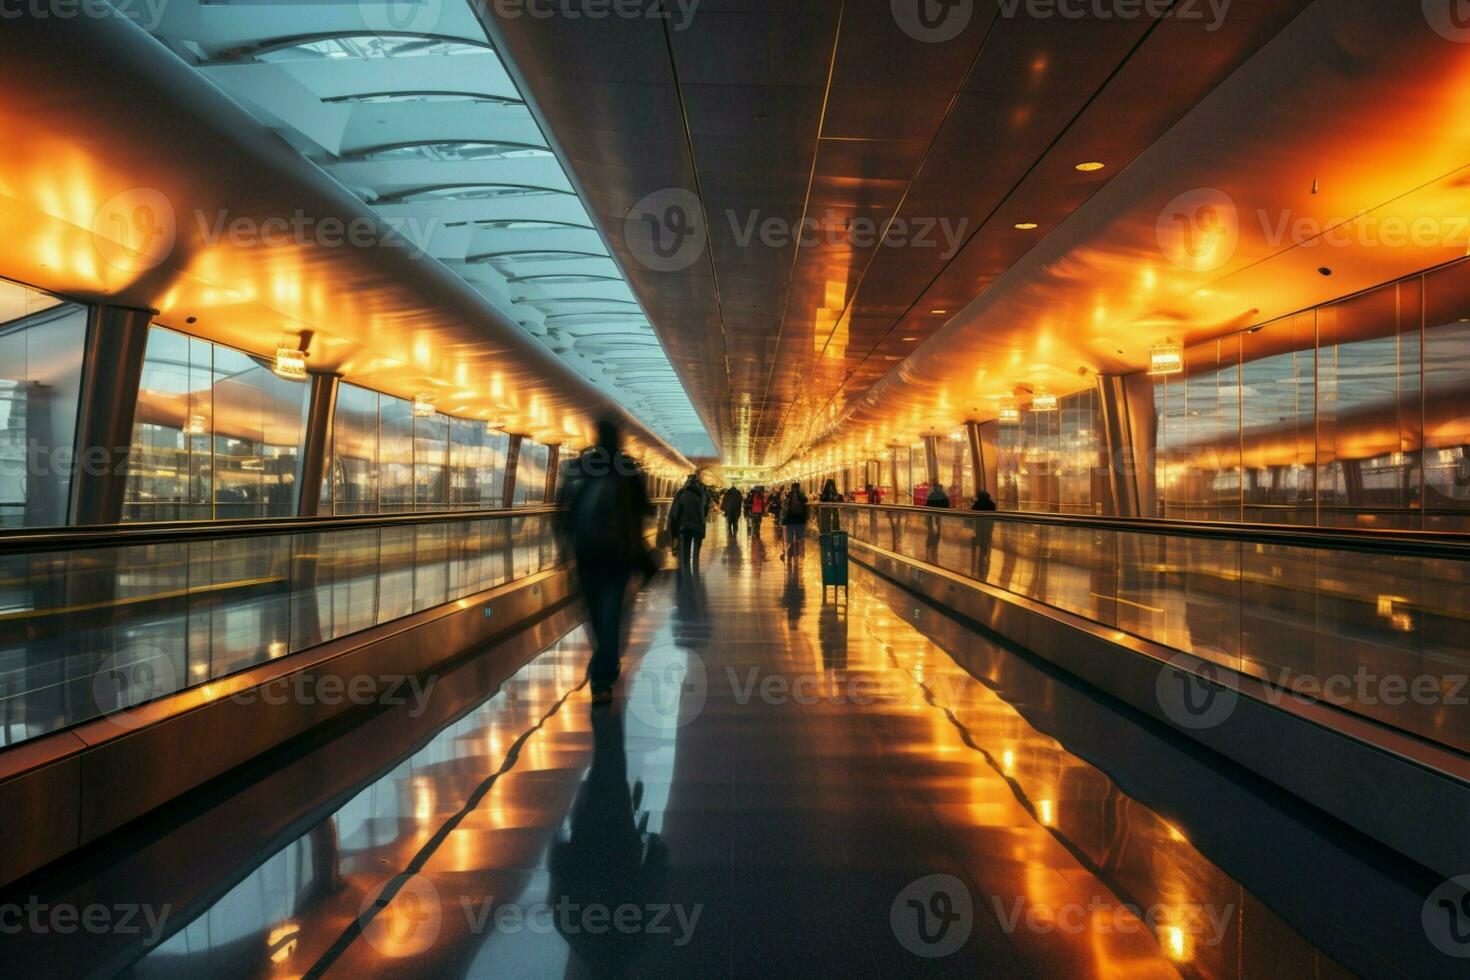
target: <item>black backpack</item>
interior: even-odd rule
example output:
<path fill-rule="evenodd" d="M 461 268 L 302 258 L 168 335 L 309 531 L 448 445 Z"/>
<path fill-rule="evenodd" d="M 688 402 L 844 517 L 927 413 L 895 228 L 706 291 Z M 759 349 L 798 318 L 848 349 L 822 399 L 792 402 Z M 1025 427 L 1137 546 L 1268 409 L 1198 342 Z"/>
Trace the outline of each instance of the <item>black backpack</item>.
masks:
<path fill-rule="evenodd" d="M 612 558 L 627 558 L 631 550 L 628 529 L 632 506 L 630 495 L 625 492 L 625 481 L 616 475 L 609 474 L 588 478 L 582 485 L 572 505 L 572 528 L 577 551 Z"/>
<path fill-rule="evenodd" d="M 806 518 L 808 511 L 807 503 L 803 498 L 797 495 L 793 494 L 788 499 L 786 506 L 786 516 L 794 518 Z"/>

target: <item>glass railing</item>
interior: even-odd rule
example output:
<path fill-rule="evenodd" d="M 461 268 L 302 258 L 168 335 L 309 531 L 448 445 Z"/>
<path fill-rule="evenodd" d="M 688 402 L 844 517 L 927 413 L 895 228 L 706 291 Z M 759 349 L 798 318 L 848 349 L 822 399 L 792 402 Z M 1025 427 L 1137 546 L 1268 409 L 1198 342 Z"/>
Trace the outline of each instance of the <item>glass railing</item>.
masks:
<path fill-rule="evenodd" d="M 11 745 L 138 705 L 384 623 L 548 570 L 562 562 L 554 508 L 476 514 L 330 519 L 294 522 L 292 527 L 129 526 L 0 537 L 0 745 Z"/>
<path fill-rule="evenodd" d="M 1470 751 L 1470 541 L 1464 536 L 1291 529 L 964 512 L 885 506 L 839 505 L 841 524 L 851 537 L 1261 679 L 1269 694 L 1327 703 L 1460 751 Z"/>

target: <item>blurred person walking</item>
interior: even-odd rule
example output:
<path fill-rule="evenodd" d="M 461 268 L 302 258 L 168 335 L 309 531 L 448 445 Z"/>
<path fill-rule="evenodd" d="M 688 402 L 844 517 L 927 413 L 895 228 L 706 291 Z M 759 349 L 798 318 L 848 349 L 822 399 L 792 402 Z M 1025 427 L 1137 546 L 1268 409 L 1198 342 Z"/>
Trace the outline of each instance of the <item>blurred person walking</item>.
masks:
<path fill-rule="evenodd" d="M 800 559 L 804 552 L 805 528 L 809 514 L 809 510 L 807 500 L 798 483 L 793 483 L 785 497 L 781 522 L 784 539 L 785 560 L 794 562 Z"/>
<path fill-rule="evenodd" d="M 616 422 L 606 418 L 597 423 L 597 442 L 578 457 L 562 493 L 568 505 L 564 528 L 571 543 L 587 609 L 594 646 L 587 672 L 594 706 L 611 702 L 613 687 L 620 674 L 622 631 L 628 588 L 635 573 L 641 573 L 646 582 L 656 571 L 644 539 L 644 520 L 655 512 L 645 490 L 645 479 L 637 462 L 621 450 L 621 432 Z"/>
<path fill-rule="evenodd" d="M 680 568 L 693 572 L 697 570 L 702 543 L 705 535 L 708 509 L 708 496 L 697 475 L 692 474 L 675 497 L 669 513 L 668 524 L 670 534 L 677 539 Z"/>
<path fill-rule="evenodd" d="M 722 499 L 721 508 L 726 520 L 728 535 L 732 540 L 735 536 L 742 511 L 743 499 L 739 490 L 732 485 L 725 492 Z"/>
<path fill-rule="evenodd" d="M 824 484 L 819 497 L 819 501 L 823 506 L 819 508 L 819 530 L 824 533 L 837 530 L 839 523 L 839 515 L 835 506 L 829 506 L 844 502 L 844 496 L 837 488 L 835 480 L 829 478 Z"/>
<path fill-rule="evenodd" d="M 764 486 L 757 485 L 746 498 L 747 532 L 758 537 L 762 521 L 768 509 L 768 504 Z"/>

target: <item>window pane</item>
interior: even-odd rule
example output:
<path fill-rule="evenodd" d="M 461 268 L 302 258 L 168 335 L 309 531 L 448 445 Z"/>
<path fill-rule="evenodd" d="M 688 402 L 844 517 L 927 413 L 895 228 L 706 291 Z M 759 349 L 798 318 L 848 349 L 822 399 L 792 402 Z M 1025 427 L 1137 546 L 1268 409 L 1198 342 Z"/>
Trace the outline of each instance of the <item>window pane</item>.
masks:
<path fill-rule="evenodd" d="M 0 526 L 49 526 L 66 524 L 88 307 L 67 302 L 26 287 L 0 280 Z"/>
<path fill-rule="evenodd" d="M 382 394 L 380 398 L 379 482 L 380 510 L 385 513 L 401 512 L 411 510 L 413 505 L 413 458 L 414 419 L 412 415 L 412 402 Z"/>
<path fill-rule="evenodd" d="M 1426 528 L 1437 530 L 1470 530 L 1470 263 L 1460 263 L 1424 277 L 1423 367 Z"/>
<path fill-rule="evenodd" d="M 447 503 L 448 452 L 449 420 L 447 416 L 435 414 L 427 417 L 414 418 L 414 509 L 422 511 L 443 510 Z"/>
<path fill-rule="evenodd" d="M 331 481 L 335 514 L 350 515 L 376 513 L 378 508 L 378 430 L 379 396 L 377 392 L 349 384 L 340 384 L 334 423 L 332 474 Z"/>

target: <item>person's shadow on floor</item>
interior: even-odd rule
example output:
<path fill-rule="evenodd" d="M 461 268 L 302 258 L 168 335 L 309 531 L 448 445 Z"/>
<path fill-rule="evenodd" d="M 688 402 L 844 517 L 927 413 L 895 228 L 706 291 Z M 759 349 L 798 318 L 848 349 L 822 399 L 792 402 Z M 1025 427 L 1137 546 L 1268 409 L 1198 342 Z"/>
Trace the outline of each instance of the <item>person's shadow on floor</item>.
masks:
<path fill-rule="evenodd" d="M 668 850 L 659 835 L 647 831 L 648 813 L 641 811 L 643 784 L 629 785 L 621 712 L 613 707 L 592 712 L 594 747 L 593 763 L 579 789 L 570 812 L 570 829 L 567 838 L 553 843 L 550 858 L 550 882 L 547 898 L 557 928 L 582 963 L 584 975 L 621 975 L 651 939 L 647 931 L 611 928 L 614 913 L 623 906 L 636 906 L 644 916 L 650 907 L 666 901 Z"/>

